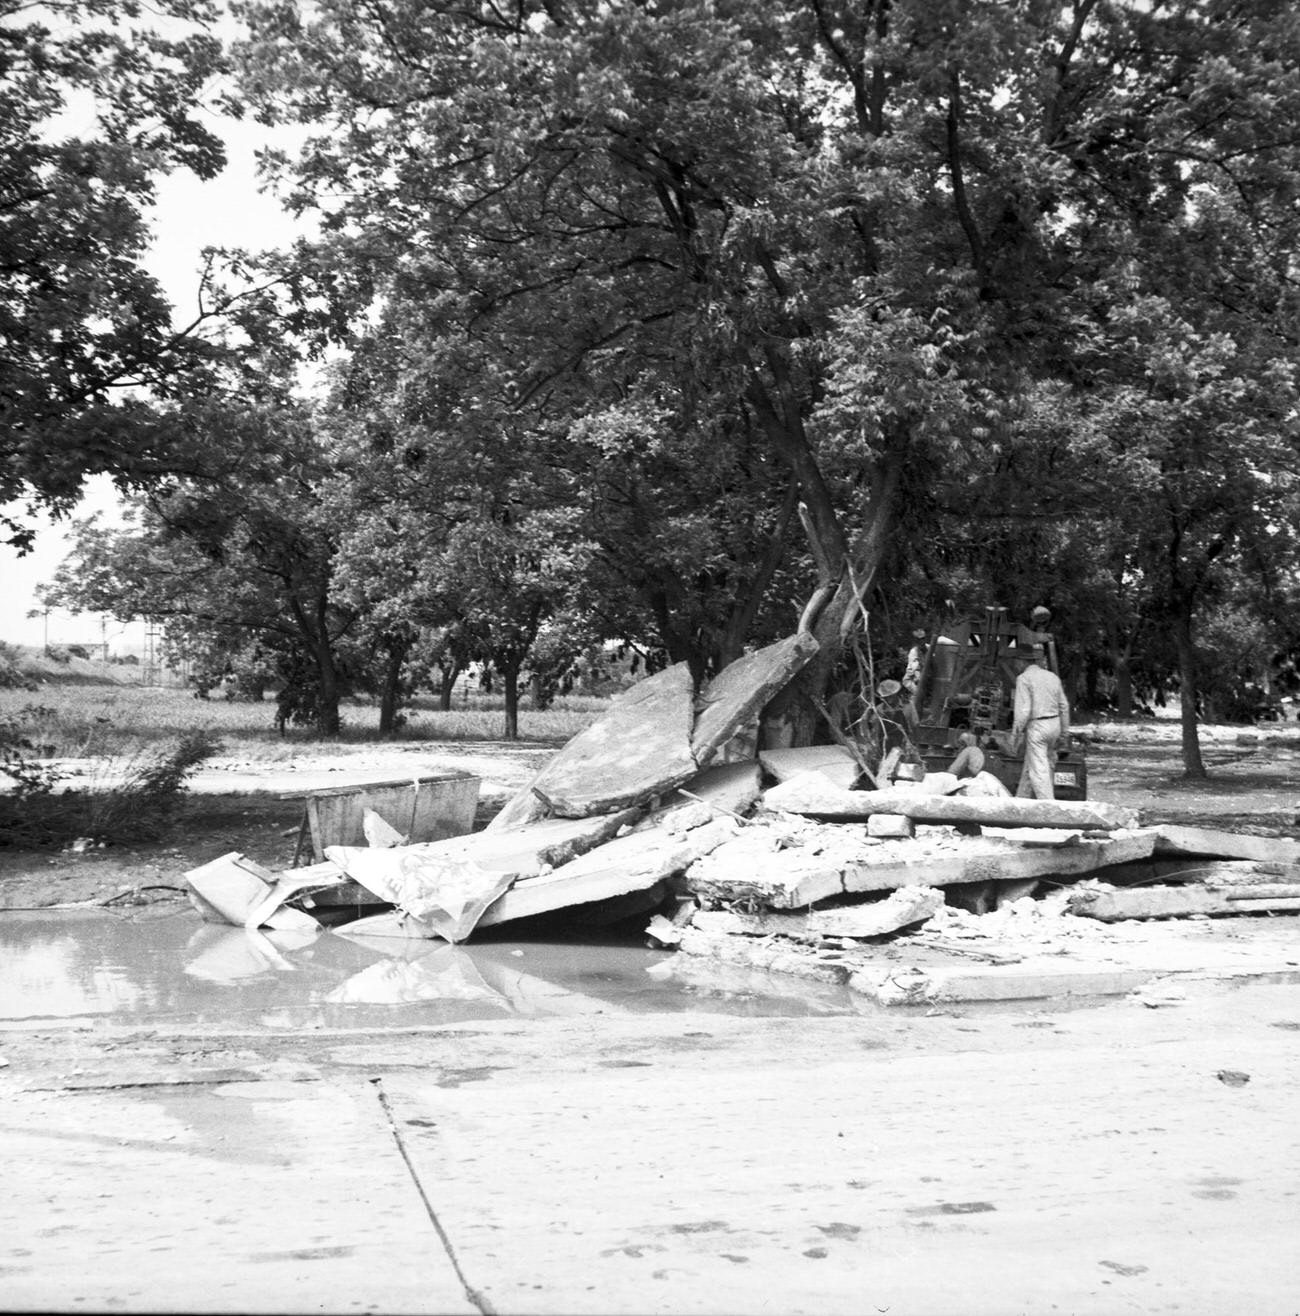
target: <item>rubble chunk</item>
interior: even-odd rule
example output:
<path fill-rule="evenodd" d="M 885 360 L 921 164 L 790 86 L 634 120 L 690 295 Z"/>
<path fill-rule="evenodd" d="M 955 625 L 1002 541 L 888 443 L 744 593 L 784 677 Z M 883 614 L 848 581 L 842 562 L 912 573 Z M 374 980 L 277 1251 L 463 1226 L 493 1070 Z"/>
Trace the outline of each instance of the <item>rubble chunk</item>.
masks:
<path fill-rule="evenodd" d="M 916 825 L 912 819 L 900 814 L 882 814 L 872 814 L 867 821 L 868 835 L 883 839 L 910 839 L 915 835 Z"/>

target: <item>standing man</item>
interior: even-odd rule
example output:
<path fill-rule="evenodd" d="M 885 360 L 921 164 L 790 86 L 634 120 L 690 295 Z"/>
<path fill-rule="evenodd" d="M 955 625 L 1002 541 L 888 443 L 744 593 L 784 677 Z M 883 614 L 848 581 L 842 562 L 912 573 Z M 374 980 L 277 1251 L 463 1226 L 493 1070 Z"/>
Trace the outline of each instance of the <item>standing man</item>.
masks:
<path fill-rule="evenodd" d="M 1059 677 L 1044 666 L 1022 659 L 1020 672 L 1015 683 L 1014 698 L 1013 743 L 1019 748 L 1023 747 L 1023 766 L 1016 796 L 1054 800 L 1053 768 L 1056 746 L 1069 735 L 1069 707 Z"/>

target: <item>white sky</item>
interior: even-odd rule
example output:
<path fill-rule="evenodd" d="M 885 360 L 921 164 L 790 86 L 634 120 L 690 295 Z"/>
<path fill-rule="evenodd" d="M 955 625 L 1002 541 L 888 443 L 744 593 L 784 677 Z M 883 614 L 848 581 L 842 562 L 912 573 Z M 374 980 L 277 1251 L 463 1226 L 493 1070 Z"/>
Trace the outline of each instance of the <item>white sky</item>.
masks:
<path fill-rule="evenodd" d="M 207 246 L 231 246 L 258 249 L 286 246 L 302 229 L 271 196 L 259 193 L 254 152 L 266 144 L 265 129 L 251 122 L 220 119 L 211 125 L 228 143 L 228 164 L 215 180 L 204 182 L 185 172 L 160 180 L 152 221 L 155 238 L 148 264 L 171 300 L 181 321 L 196 298 L 202 249 Z M 35 589 L 50 578 L 67 552 L 66 528 L 47 522 L 30 554 L 22 558 L 6 545 L 0 545 L 0 640 L 35 646 L 46 642 L 47 619 L 42 616 L 30 620 L 26 614 L 37 607 Z M 98 643 L 102 637 L 100 617 L 52 612 L 48 619 L 49 644 Z M 100 510 L 110 515 L 117 501 L 108 479 L 92 480 L 78 515 Z M 143 648 L 143 623 L 126 628 L 109 620 L 106 633 L 111 649 Z"/>

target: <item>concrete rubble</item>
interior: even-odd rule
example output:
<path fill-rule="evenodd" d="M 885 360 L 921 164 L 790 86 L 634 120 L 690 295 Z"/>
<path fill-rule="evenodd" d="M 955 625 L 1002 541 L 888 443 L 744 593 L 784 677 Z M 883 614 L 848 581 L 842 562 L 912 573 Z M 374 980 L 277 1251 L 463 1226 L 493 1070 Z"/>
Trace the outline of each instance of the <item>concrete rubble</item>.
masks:
<path fill-rule="evenodd" d="M 739 659 L 695 695 L 684 664 L 649 677 L 612 702 L 607 713 L 573 740 L 480 832 L 412 845 L 388 827 L 367 826 L 368 846 L 328 846 L 324 863 L 276 875 L 231 854 L 187 874 L 193 902 L 206 920 L 287 932 L 323 925 L 351 937 L 465 941 L 478 930 L 545 915 L 578 923 L 637 918 L 651 946 L 676 950 L 675 964 L 727 964 L 746 971 L 777 972 L 850 989 L 885 1005 L 1132 991 L 1166 974 L 1234 971 L 1241 958 L 1200 947 L 1191 958 L 1168 920 L 1300 912 L 1300 843 L 1189 827 L 1143 826 L 1135 810 L 1098 800 L 1044 801 L 965 793 L 948 772 L 880 790 L 855 790 L 860 765 L 841 746 L 759 751 L 753 733 L 763 707 L 817 651 L 811 637 L 796 636 Z M 1278 973 L 1300 966 L 1298 946 L 1279 955 Z"/>

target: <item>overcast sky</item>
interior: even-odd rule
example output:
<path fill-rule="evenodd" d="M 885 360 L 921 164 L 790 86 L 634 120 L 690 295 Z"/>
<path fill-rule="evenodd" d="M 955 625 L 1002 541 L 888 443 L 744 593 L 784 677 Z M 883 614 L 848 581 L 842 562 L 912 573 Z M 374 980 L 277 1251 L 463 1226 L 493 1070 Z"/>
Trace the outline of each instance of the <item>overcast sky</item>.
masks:
<path fill-rule="evenodd" d="M 258 192 L 254 152 L 265 143 L 265 129 L 253 123 L 222 120 L 213 124 L 228 144 L 228 166 L 214 181 L 202 182 L 186 172 L 160 180 L 152 222 L 155 238 L 148 265 L 168 294 L 181 321 L 196 298 L 201 250 L 207 246 L 234 246 L 256 249 L 287 245 L 300 229 L 272 197 Z M 46 641 L 46 618 L 27 619 L 26 614 L 37 606 L 33 591 L 50 577 L 67 552 L 65 530 L 51 524 L 39 534 L 34 551 L 23 558 L 2 544 L 0 550 L 0 637 L 8 642 L 39 645 Z M 98 642 L 101 636 L 100 618 L 52 613 L 47 621 L 50 644 Z M 111 513 L 116 501 L 108 480 L 95 480 L 89 489 L 81 510 Z M 141 646 L 144 626 L 134 626 L 114 637 L 115 623 L 108 623 L 108 637 L 111 647 Z"/>

